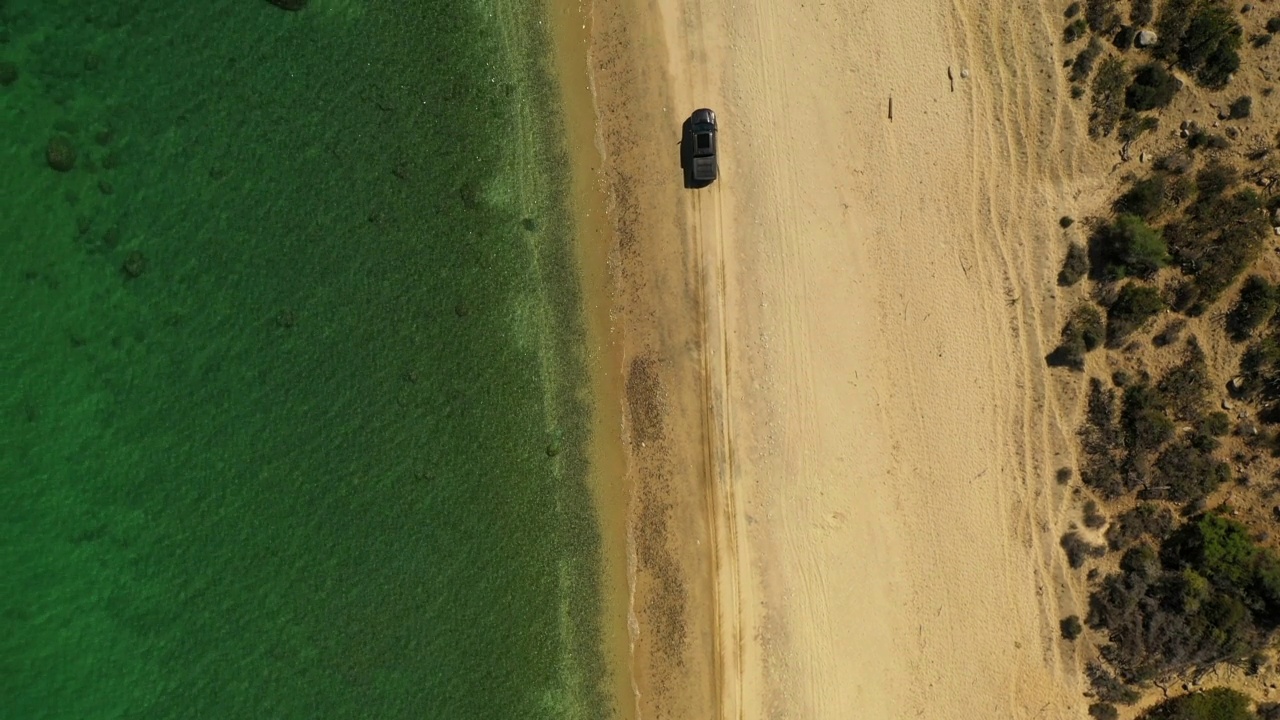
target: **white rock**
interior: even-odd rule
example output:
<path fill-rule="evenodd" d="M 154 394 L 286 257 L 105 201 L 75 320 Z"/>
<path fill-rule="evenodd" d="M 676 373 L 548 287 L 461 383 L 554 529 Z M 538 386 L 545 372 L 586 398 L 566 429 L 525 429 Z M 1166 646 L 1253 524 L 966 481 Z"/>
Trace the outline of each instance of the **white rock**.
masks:
<path fill-rule="evenodd" d="M 1142 48 L 1154 46 L 1158 41 L 1158 36 L 1154 31 L 1148 30 L 1143 30 L 1138 32 L 1135 39 L 1135 46 Z"/>

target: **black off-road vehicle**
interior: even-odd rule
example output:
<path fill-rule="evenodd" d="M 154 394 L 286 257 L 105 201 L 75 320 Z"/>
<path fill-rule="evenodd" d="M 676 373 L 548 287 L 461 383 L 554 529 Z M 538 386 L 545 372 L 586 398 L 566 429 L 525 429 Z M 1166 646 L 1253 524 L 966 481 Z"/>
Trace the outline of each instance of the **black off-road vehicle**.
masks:
<path fill-rule="evenodd" d="M 687 167 L 691 187 L 702 187 L 716 180 L 718 173 L 717 146 L 717 123 L 714 111 L 704 108 L 694 111 L 688 122 L 685 141 L 689 147 L 689 163 Z"/>

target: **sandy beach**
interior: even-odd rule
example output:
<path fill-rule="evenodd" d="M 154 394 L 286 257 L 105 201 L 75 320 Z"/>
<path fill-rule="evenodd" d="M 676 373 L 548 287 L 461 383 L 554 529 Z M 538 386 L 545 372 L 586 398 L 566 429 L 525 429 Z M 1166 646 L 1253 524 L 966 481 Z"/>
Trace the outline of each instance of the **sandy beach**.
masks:
<path fill-rule="evenodd" d="M 1081 410 L 1078 388 L 1050 375 L 1043 358 L 1056 342 L 1061 312 L 1054 282 L 1065 242 L 1055 220 L 1096 196 L 1106 161 L 1085 145 L 1085 117 L 1058 77 L 1059 8 L 1038 2 L 743 2 L 739 0 L 631 0 L 596 4 L 591 13 L 592 70 L 604 186 L 617 241 L 610 258 L 626 395 L 623 421 L 630 488 L 633 678 L 641 718 L 1084 718 L 1087 705 L 1077 656 L 1057 641 L 1057 619 L 1082 609 L 1083 596 L 1068 577 L 1057 539 L 1075 511 L 1052 474 L 1073 462 L 1072 428 Z M 721 178 L 708 190 L 683 190 L 677 156 L 681 122 L 693 108 L 714 107 L 720 117 Z"/>

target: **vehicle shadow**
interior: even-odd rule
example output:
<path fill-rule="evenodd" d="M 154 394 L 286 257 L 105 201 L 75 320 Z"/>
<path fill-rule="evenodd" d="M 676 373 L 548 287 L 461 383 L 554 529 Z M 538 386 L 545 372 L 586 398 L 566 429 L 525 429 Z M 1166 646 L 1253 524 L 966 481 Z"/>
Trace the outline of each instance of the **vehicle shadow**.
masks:
<path fill-rule="evenodd" d="M 689 189 L 699 189 L 704 188 L 711 184 L 711 181 L 705 181 L 695 180 L 692 176 L 693 132 L 691 118 L 687 118 L 683 121 L 681 139 L 679 144 L 680 160 L 684 181 L 684 188 Z"/>

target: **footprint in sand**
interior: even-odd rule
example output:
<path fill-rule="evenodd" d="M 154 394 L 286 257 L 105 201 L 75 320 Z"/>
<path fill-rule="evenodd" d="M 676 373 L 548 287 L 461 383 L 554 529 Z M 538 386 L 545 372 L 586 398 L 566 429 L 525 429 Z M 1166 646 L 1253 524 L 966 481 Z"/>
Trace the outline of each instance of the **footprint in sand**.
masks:
<path fill-rule="evenodd" d="M 827 531 L 833 531 L 841 529 L 847 524 L 847 515 L 839 511 L 833 511 L 826 514 L 820 528 Z"/>

